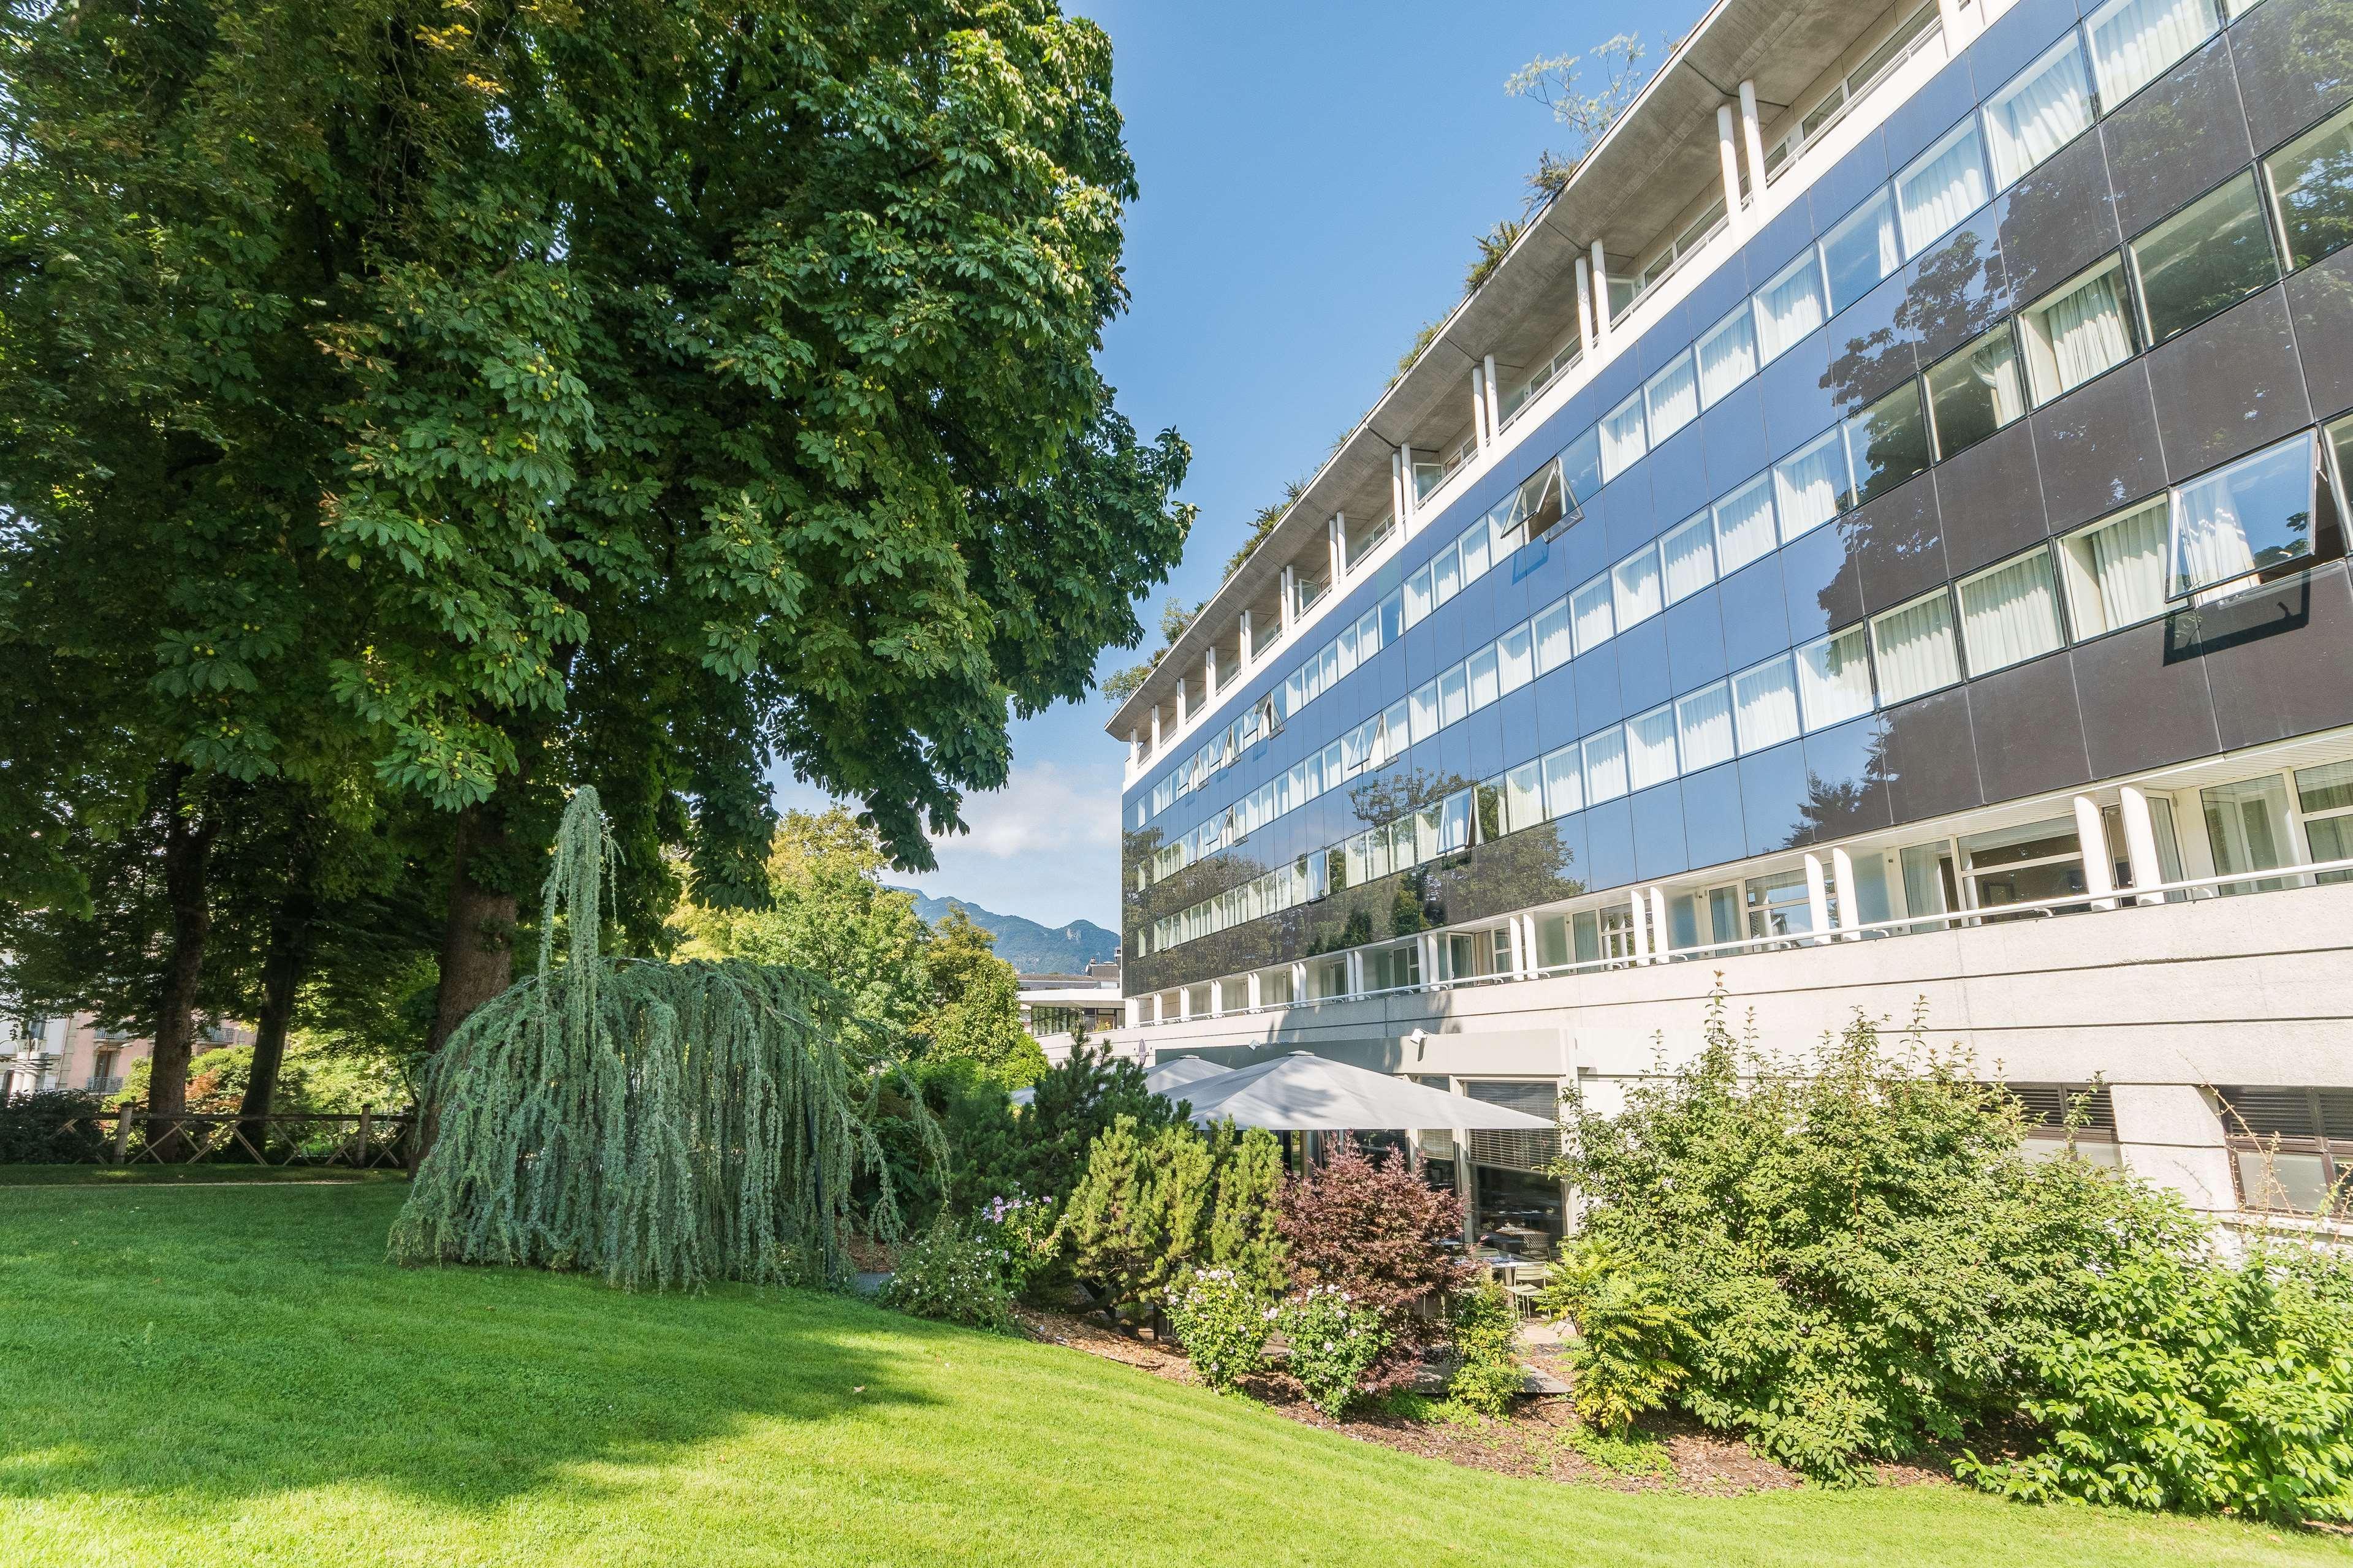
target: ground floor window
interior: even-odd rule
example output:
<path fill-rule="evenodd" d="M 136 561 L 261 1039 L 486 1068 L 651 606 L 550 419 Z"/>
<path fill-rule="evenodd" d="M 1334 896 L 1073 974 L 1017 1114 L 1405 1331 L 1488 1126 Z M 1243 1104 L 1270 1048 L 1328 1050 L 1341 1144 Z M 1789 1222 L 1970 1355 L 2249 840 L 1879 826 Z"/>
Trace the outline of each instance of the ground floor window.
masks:
<path fill-rule="evenodd" d="M 2341 1216 L 2348 1212 L 2348 1186 L 2353 1186 L 2353 1089 L 2297 1087 L 2242 1086 L 2218 1089 L 2219 1109 L 2232 1157 L 2233 1173 L 2241 1205 L 2247 1209 L 2314 1215 L 2326 1212 Z"/>
<path fill-rule="evenodd" d="M 2002 1087 L 2022 1104 L 2028 1125 L 2023 1151 L 2031 1158 L 2051 1158 L 2071 1152 L 2084 1162 L 2114 1167 L 2121 1163 L 2111 1093 L 2105 1086 L 2088 1083 L 2010 1083 Z"/>

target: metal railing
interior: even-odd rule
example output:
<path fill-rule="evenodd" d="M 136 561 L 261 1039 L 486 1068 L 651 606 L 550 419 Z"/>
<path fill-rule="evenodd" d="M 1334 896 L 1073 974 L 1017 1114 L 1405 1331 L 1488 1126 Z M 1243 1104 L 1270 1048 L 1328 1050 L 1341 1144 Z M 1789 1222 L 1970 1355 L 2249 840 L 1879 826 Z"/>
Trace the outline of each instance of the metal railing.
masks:
<path fill-rule="evenodd" d="M 1657 950 L 1643 956 L 1616 956 L 1535 966 L 1524 972 L 1422 980 L 1410 984 L 1251 1006 L 1219 1008 L 1200 1016 L 1229 1017 L 1348 1004 L 1390 997 L 1806 948 L 1830 948 L 1844 943 L 2007 923 L 2155 907 L 2320 885 L 2325 880 L 2353 880 L 2353 858 L 2247 872 L 2237 872 L 2042 900 L 1834 926 L 1828 929 Z M 1145 1021 L 1138 1026 L 1150 1027 L 1181 1021 L 1174 1018 Z M 1428 933 L 1442 940 L 1454 932 L 1442 929 Z M 1463 930 L 1486 931 L 1493 922 L 1482 922 Z"/>

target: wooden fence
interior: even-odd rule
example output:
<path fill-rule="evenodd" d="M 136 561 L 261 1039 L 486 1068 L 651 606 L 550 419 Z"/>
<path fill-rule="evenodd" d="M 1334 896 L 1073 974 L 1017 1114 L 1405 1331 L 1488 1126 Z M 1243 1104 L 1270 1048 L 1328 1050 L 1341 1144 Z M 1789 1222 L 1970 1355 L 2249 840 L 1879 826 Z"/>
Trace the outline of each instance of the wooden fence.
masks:
<path fill-rule="evenodd" d="M 68 1132 L 86 1128 L 90 1137 L 70 1141 L 87 1151 L 80 1163 L 185 1164 L 206 1163 L 275 1166 L 318 1165 L 360 1169 L 405 1167 L 414 1124 L 414 1112 L 379 1113 L 368 1106 L 354 1113 L 294 1113 L 249 1118 L 232 1113 L 157 1113 L 129 1104 L 68 1121 L 59 1130 Z"/>

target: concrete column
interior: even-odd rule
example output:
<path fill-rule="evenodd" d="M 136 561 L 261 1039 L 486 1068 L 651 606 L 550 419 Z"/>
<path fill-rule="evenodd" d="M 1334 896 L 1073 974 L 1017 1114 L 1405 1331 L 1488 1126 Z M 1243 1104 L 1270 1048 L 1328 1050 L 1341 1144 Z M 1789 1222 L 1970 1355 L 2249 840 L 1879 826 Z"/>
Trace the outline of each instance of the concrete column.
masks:
<path fill-rule="evenodd" d="M 1602 243 L 1597 238 L 1590 247 L 1597 345 L 1605 352 L 1609 348 L 1612 332 L 1606 258 Z"/>
<path fill-rule="evenodd" d="M 1736 118 L 1732 105 L 1719 105 L 1717 112 L 1717 134 L 1720 169 L 1727 214 L 1735 236 L 1746 236 L 1750 227 L 1740 193 Z"/>
<path fill-rule="evenodd" d="M 1473 432 L 1477 449 L 1483 453 L 1493 437 L 1485 416 L 1486 402 L 1484 372 L 1482 366 L 1474 364 L 1470 374 L 1470 384 Z"/>
<path fill-rule="evenodd" d="M 1281 629 L 1283 634 L 1288 635 L 1295 612 L 1294 605 L 1296 591 L 1295 567 L 1287 564 L 1282 568 L 1280 581 L 1281 617 Z"/>
<path fill-rule="evenodd" d="M 1205 706 L 1214 698 L 1219 689 L 1218 658 L 1216 647 L 1213 643 L 1205 652 L 1203 666 L 1204 675 L 1204 700 Z"/>
<path fill-rule="evenodd" d="M 1150 715 L 1150 731 L 1153 749 L 1156 754 L 1162 742 L 1162 723 L 1160 708 L 1156 703 Z"/>
<path fill-rule="evenodd" d="M 1463 1215 L 1463 1239 L 1466 1250 L 1475 1247 L 1477 1237 L 1475 1208 L 1475 1191 L 1466 1130 L 1457 1128 L 1451 1130 L 1455 1144 L 1455 1160 L 1456 1187 Z"/>
<path fill-rule="evenodd" d="M 2120 791 L 2120 805 L 2130 872 L 2135 887 L 2144 889 L 2161 884 L 2164 879 L 2154 831 L 2153 818 L 2147 795 L 2136 787 L 2126 784 Z M 2158 893 L 2142 893 L 2136 901 L 2145 905 L 2163 903 L 2165 895 Z"/>
<path fill-rule="evenodd" d="M 1966 0 L 1939 0 L 1940 16 L 1946 41 L 1947 58 L 1956 57 L 1979 31 L 1987 0 L 1972 4 Z"/>
<path fill-rule="evenodd" d="M 1831 940 L 1829 934 L 1831 925 L 1826 872 L 1821 858 L 1810 852 L 1804 858 L 1810 923 L 1818 943 Z"/>
<path fill-rule="evenodd" d="M 1654 957 L 1662 962 L 1671 950 L 1665 896 L 1662 888 L 1654 886 L 1648 889 L 1648 907 L 1651 927 L 1651 947 Z"/>
<path fill-rule="evenodd" d="M 1754 80 L 1743 80 L 1738 89 L 1743 144 L 1746 154 L 1753 199 L 1761 206 L 1766 187 L 1765 149 L 1761 134 L 1761 121 Z"/>
<path fill-rule="evenodd" d="M 1129 764 L 1132 769 L 1141 762 L 1142 752 L 1140 731 L 1132 727 L 1129 735 L 1130 752 Z"/>
<path fill-rule="evenodd" d="M 1127 998 L 1124 1003 L 1126 1027 L 1133 1029 L 1139 1027 L 1142 1022 L 1143 1000 L 1138 998 Z"/>
<path fill-rule="evenodd" d="M 1486 415 L 1488 427 L 1492 435 L 1499 435 L 1502 425 L 1500 408 L 1501 397 L 1495 361 L 1491 353 L 1484 357 L 1483 363 L 1486 395 Z"/>
<path fill-rule="evenodd" d="M 1591 292 L 1591 279 L 1588 260 L 1581 254 L 1576 258 L 1575 272 L 1577 299 L 1577 313 L 1580 340 L 1586 353 L 1589 354 L 1596 351 L 1597 345 Z"/>
<path fill-rule="evenodd" d="M 1346 955 L 1346 984 L 1348 994 L 1352 996 L 1361 995 L 1366 991 L 1364 955 L 1361 950 L 1351 950 Z"/>
<path fill-rule="evenodd" d="M 1342 543 L 1342 531 L 1345 526 L 1344 514 L 1335 514 L 1327 522 L 1327 557 L 1330 574 L 1329 580 L 1335 594 L 1345 573 L 1345 563 Z"/>
<path fill-rule="evenodd" d="M 1177 725 L 1181 728 L 1187 720 L 1187 684 L 1184 678 L 1179 677 L 1176 683 L 1175 697 L 1176 718 Z"/>
<path fill-rule="evenodd" d="M 1246 978 L 1246 993 L 1247 1005 L 1254 1011 L 1263 1005 L 1261 975 L 1254 970 Z"/>
<path fill-rule="evenodd" d="M 1255 655 L 1251 612 L 1245 610 L 1239 614 L 1239 647 L 1240 666 L 1245 668 L 1253 661 Z"/>
<path fill-rule="evenodd" d="M 1630 895 L 1631 931 L 1634 959 L 1637 963 L 1649 963 L 1651 946 L 1649 939 L 1646 902 L 1641 889 L 1635 889 Z"/>
<path fill-rule="evenodd" d="M 2083 858 L 2086 889 L 2094 897 L 2093 909 L 2105 910 L 2116 909 L 2114 874 L 2099 805 L 2087 794 L 2073 796 L 2073 806 Z"/>
<path fill-rule="evenodd" d="M 1181 1021 L 1189 1019 L 1191 1016 L 1191 987 L 1184 986 L 1177 989 L 1178 1018 Z"/>
<path fill-rule="evenodd" d="M 1291 964 L 1293 1004 L 1296 1005 L 1307 1001 L 1307 965 L 1303 962 Z"/>
<path fill-rule="evenodd" d="M 1847 940 L 1860 940 L 1860 933 L 1854 930 L 1861 922 L 1855 890 L 1857 885 L 1852 859 L 1846 849 L 1840 847 L 1831 851 L 1831 872 L 1840 895 L 1835 921 L 1839 930 L 1848 934 Z"/>

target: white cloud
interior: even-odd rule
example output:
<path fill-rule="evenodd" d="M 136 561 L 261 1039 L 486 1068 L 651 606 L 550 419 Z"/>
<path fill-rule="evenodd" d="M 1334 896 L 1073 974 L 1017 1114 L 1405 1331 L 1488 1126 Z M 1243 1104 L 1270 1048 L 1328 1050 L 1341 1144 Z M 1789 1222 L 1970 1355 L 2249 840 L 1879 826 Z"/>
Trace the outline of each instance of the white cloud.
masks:
<path fill-rule="evenodd" d="M 1088 771 L 1067 769 L 1047 761 L 1025 766 L 1016 765 L 1004 790 L 966 796 L 963 814 L 970 833 L 934 839 L 934 849 L 1005 859 L 1041 853 L 1117 848 L 1120 802 L 1115 773 L 1109 780 L 1088 776 Z"/>

